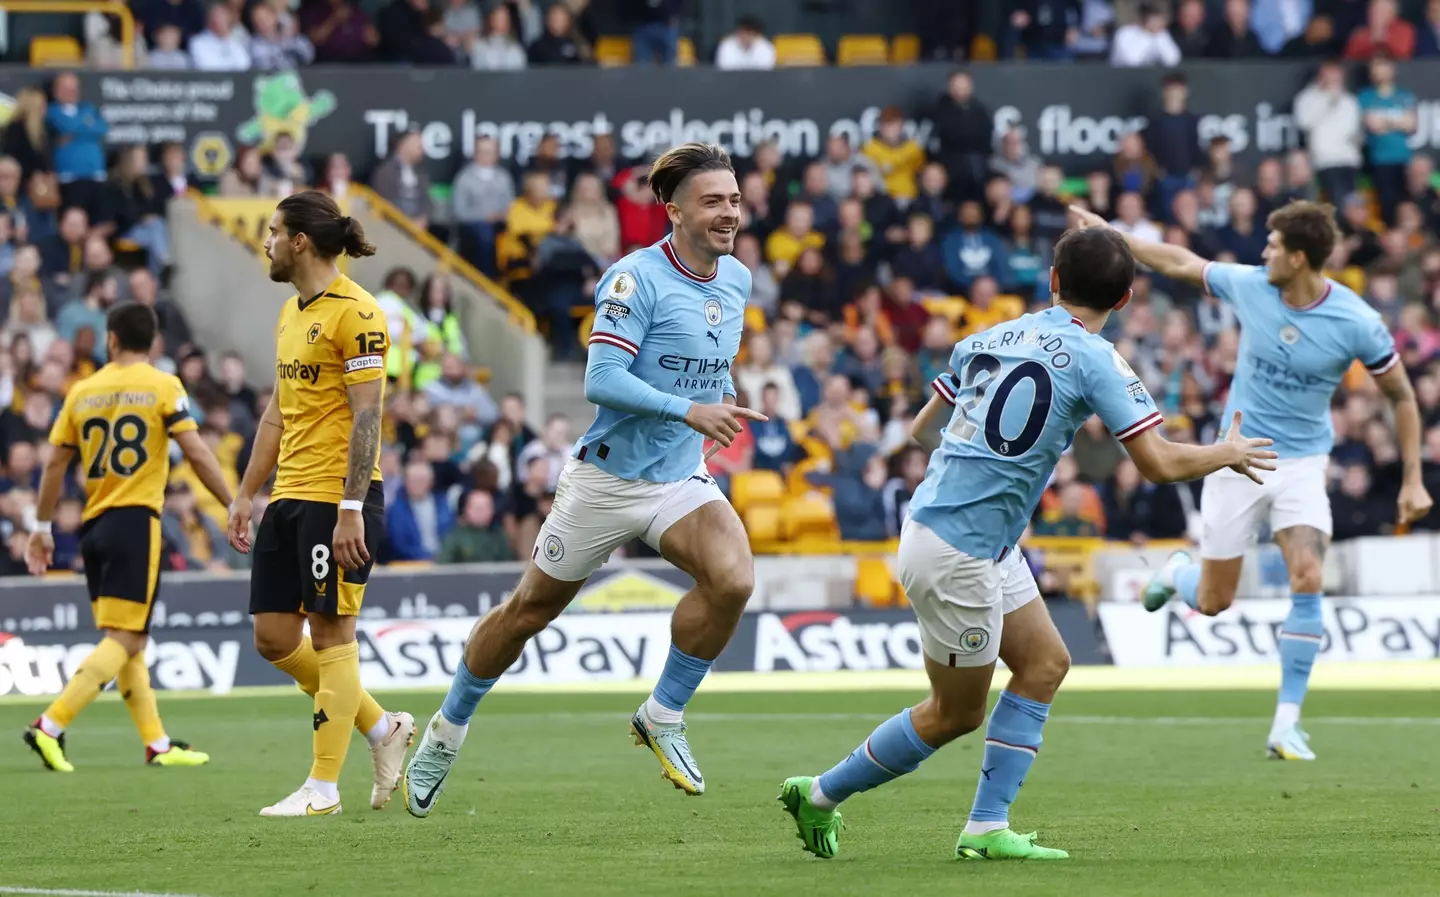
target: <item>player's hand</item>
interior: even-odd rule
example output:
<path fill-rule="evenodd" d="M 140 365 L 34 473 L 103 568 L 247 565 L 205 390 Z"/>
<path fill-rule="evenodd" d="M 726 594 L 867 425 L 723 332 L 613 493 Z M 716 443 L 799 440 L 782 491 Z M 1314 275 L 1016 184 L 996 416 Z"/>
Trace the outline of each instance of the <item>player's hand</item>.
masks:
<path fill-rule="evenodd" d="M 227 530 L 227 535 L 229 543 L 234 549 L 242 554 L 248 554 L 251 549 L 251 519 L 253 508 L 253 499 L 236 496 L 230 506 L 230 512 Z"/>
<path fill-rule="evenodd" d="M 693 403 L 685 419 L 686 424 L 706 437 L 714 440 L 719 447 L 728 447 L 743 428 L 742 420 L 747 419 L 762 422 L 769 420 L 766 416 L 748 408 L 724 403 L 710 404 Z"/>
<path fill-rule="evenodd" d="M 40 532 L 35 532 L 30 535 L 27 547 L 26 556 L 27 567 L 32 575 L 41 576 L 48 571 L 53 561 L 54 543 L 53 537 L 50 533 Z"/>
<path fill-rule="evenodd" d="M 1400 491 L 1398 501 L 1398 519 L 1400 524 L 1409 525 L 1427 516 L 1433 506 L 1433 502 L 1428 492 L 1421 481 L 1405 481 Z"/>
<path fill-rule="evenodd" d="M 1080 229 L 1091 227 L 1108 227 L 1108 223 L 1102 216 L 1076 205 L 1068 205 L 1067 210 L 1071 217 L 1073 226 Z"/>
<path fill-rule="evenodd" d="M 371 560 L 365 544 L 365 527 L 362 512 L 358 511 L 342 510 L 339 514 L 332 540 L 332 553 L 337 564 L 344 570 L 357 570 L 362 568 Z"/>
<path fill-rule="evenodd" d="M 1264 484 L 1256 470 L 1276 470 L 1274 459 L 1278 458 L 1277 453 L 1266 448 L 1273 444 L 1273 440 L 1266 438 L 1244 438 L 1241 433 L 1242 413 L 1236 410 L 1225 441 L 1233 450 L 1237 460 L 1229 466 L 1233 470 L 1246 476 L 1258 484 Z"/>

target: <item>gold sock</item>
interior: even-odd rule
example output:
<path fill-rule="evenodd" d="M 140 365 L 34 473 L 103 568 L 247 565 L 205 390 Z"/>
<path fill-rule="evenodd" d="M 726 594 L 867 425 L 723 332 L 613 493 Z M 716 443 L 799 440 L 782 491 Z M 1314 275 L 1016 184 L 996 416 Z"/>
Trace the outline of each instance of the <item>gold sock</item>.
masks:
<path fill-rule="evenodd" d="M 145 662 L 143 653 L 132 656 L 120 670 L 117 679 L 117 686 L 142 740 L 147 746 L 165 739 L 166 733 L 158 712 L 157 700 Z"/>
<path fill-rule="evenodd" d="M 46 710 L 43 715 L 62 729 L 70 726 L 76 716 L 95 699 L 110 681 L 114 679 L 129 658 L 128 650 L 116 640 L 105 637 L 82 663 L 59 697 Z"/>
<path fill-rule="evenodd" d="M 314 763 L 309 777 L 327 782 L 338 782 L 350 741 L 350 728 L 345 723 L 355 720 L 363 692 L 361 685 L 357 643 L 351 642 L 317 652 L 320 686 L 315 696 L 314 729 Z"/>
<path fill-rule="evenodd" d="M 294 652 L 278 661 L 274 661 L 273 665 L 294 679 L 305 694 L 314 697 L 319 689 L 319 661 L 310 638 L 305 637 Z M 355 727 L 363 735 L 376 725 L 384 714 L 384 710 L 368 692 L 362 690 L 360 705 L 355 717 Z"/>

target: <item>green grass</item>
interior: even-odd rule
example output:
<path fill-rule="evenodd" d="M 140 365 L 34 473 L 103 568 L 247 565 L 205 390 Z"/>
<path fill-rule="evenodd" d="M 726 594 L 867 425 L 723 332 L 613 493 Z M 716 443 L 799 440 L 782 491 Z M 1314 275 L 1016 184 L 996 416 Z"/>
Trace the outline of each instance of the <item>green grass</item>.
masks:
<path fill-rule="evenodd" d="M 1261 753 L 1273 697 L 1265 693 L 1074 693 L 1062 696 L 1038 761 L 1017 803 L 1015 824 L 1072 853 L 1071 861 L 1051 864 L 955 863 L 949 856 L 973 794 L 982 741 L 973 734 L 936 755 L 916 774 L 847 804 L 841 857 L 826 863 L 805 855 L 774 798 L 786 775 L 823 771 L 910 697 L 899 693 L 702 694 L 691 707 L 691 737 L 711 790 L 702 798 L 687 798 L 660 780 L 653 757 L 630 744 L 625 728 L 639 695 L 509 695 L 487 698 L 437 812 L 426 820 L 411 819 L 397 798 L 381 813 L 368 809 L 369 756 L 356 736 L 342 783 L 345 815 L 315 819 L 261 820 L 256 811 L 296 788 L 307 772 L 311 732 L 309 703 L 298 695 L 161 702 L 170 732 L 213 753 L 208 769 L 147 769 L 122 704 L 108 700 L 91 707 L 69 733 L 74 775 L 46 773 L 17 737 L 39 707 L 0 703 L 0 731 L 13 733 L 0 753 L 0 886 L 158 891 L 205 895 L 422 893 L 428 895 L 822 895 L 998 894 L 1100 897 L 1436 895 L 1440 826 L 1440 728 L 1435 717 L 1434 693 L 1323 692 L 1311 695 L 1306 717 L 1319 763 L 1266 763 Z M 440 694 L 382 694 L 383 704 L 429 718 Z"/>

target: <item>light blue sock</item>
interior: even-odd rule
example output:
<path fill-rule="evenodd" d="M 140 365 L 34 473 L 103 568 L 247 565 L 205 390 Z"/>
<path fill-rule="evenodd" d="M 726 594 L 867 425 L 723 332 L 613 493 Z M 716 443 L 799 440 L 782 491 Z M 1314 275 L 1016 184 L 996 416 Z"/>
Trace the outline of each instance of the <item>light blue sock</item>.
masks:
<path fill-rule="evenodd" d="M 1315 658 L 1320 649 L 1323 636 L 1322 595 L 1318 593 L 1292 594 L 1292 607 L 1281 628 L 1278 645 L 1282 668 L 1279 703 L 1302 704 L 1308 688 L 1308 683 Z"/>
<path fill-rule="evenodd" d="M 713 660 L 705 660 L 688 655 L 672 645 L 660 678 L 653 692 L 654 700 L 665 708 L 675 711 L 682 711 L 691 699 L 713 664 Z"/>
<path fill-rule="evenodd" d="M 1174 576 L 1175 587 L 1177 596 L 1187 605 L 1193 609 L 1198 608 L 1197 599 L 1198 586 L 1201 575 L 1201 565 L 1197 563 L 1192 563 L 1177 570 Z"/>
<path fill-rule="evenodd" d="M 467 725 L 474 713 L 479 702 L 497 682 L 499 678 L 485 679 L 473 676 L 462 659 L 458 666 L 452 683 L 441 707 L 441 714 L 449 722 L 455 725 Z"/>
<path fill-rule="evenodd" d="M 1008 810 L 1034 761 L 1042 741 L 1042 731 L 1050 706 L 1003 690 L 990 718 L 986 732 L 985 747 L 976 794 L 969 819 L 978 822 L 1008 822 Z"/>
<path fill-rule="evenodd" d="M 929 746 L 918 735 L 911 721 L 911 709 L 907 708 L 875 729 L 868 738 L 845 759 L 821 776 L 818 784 L 825 797 L 838 804 L 854 794 L 872 789 L 915 770 L 921 762 L 935 752 L 936 748 Z"/>

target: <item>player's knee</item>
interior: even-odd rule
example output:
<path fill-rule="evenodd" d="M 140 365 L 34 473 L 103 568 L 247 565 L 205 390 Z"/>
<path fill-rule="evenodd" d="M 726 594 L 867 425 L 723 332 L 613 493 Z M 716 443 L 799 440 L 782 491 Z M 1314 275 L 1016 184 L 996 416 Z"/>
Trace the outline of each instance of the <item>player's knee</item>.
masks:
<path fill-rule="evenodd" d="M 724 569 L 720 575 L 709 579 L 701 588 L 719 606 L 744 609 L 754 591 L 754 578 L 753 565 L 745 564 L 737 564 L 732 568 Z"/>
<path fill-rule="evenodd" d="M 1052 696 L 1059 689 L 1071 667 L 1071 657 L 1067 649 L 1059 645 L 1055 650 L 1048 651 L 1026 664 L 1018 674 L 1029 690 L 1039 693 L 1047 693 Z"/>
<path fill-rule="evenodd" d="M 133 657 L 142 652 L 148 640 L 148 634 L 126 630 L 106 629 L 106 636 L 121 645 L 126 651 L 129 657 Z"/>
<path fill-rule="evenodd" d="M 254 642 L 257 652 L 266 660 L 272 663 L 282 660 L 292 654 L 299 645 L 299 641 L 293 638 L 290 633 L 273 632 L 257 627 L 254 633 Z"/>

